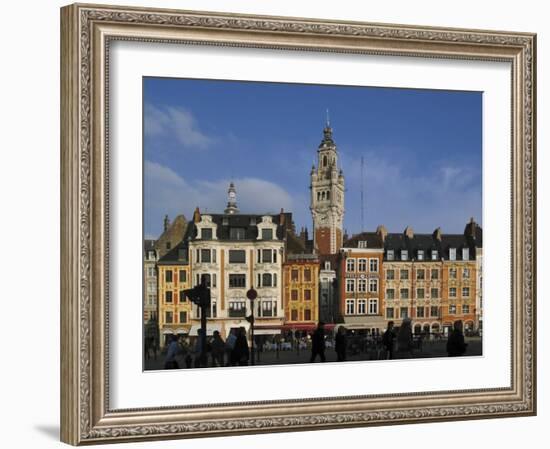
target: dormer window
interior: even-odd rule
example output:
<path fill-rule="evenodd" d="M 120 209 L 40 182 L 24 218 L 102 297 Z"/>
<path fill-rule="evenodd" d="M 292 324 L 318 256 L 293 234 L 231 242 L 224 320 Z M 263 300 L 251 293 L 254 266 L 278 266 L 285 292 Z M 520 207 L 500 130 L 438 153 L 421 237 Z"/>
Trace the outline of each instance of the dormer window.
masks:
<path fill-rule="evenodd" d="M 225 217 L 222 220 L 222 225 L 224 226 L 228 226 L 229 224 L 229 219 Z"/>
<path fill-rule="evenodd" d="M 359 241 L 358 244 L 358 248 L 367 248 L 367 241 Z"/>
<path fill-rule="evenodd" d="M 408 260 L 408 250 L 401 250 L 401 260 L 404 261 Z"/>
<path fill-rule="evenodd" d="M 245 238 L 245 229 L 243 228 L 230 228 L 230 239 L 233 240 L 244 240 Z"/>
<path fill-rule="evenodd" d="M 432 250 L 431 255 L 431 259 L 433 260 L 437 260 L 438 258 L 438 251 L 436 250 Z"/>
<path fill-rule="evenodd" d="M 201 238 L 205 240 L 212 240 L 213 232 L 212 233 L 212 228 L 202 228 L 201 231 Z"/>
<path fill-rule="evenodd" d="M 331 265 L 330 261 L 325 261 L 324 265 L 324 269 L 327 270 L 331 270 Z"/>
<path fill-rule="evenodd" d="M 462 251 L 462 260 L 469 260 L 469 248 L 463 248 Z"/>
<path fill-rule="evenodd" d="M 263 229 L 262 228 L 261 233 L 262 240 L 272 240 L 273 238 L 273 229 Z"/>
<path fill-rule="evenodd" d="M 251 217 L 250 220 L 250 226 L 256 226 L 256 219 L 253 217 Z"/>
<path fill-rule="evenodd" d="M 455 261 L 456 259 L 456 248 L 450 248 L 449 251 L 449 260 Z"/>
<path fill-rule="evenodd" d="M 418 250 L 417 255 L 417 259 L 420 260 L 424 260 L 424 250 Z"/>
<path fill-rule="evenodd" d="M 394 260 L 394 250 L 387 250 L 387 260 Z"/>

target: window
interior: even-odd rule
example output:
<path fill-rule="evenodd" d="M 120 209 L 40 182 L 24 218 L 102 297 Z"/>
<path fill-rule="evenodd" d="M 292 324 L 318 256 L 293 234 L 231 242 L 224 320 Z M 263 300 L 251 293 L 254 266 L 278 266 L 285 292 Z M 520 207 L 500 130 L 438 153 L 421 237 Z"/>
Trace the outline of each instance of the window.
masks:
<path fill-rule="evenodd" d="M 364 299 L 359 299 L 358 302 L 358 314 L 366 314 L 366 300 Z"/>
<path fill-rule="evenodd" d="M 347 279 L 346 282 L 346 291 L 349 292 L 354 292 L 355 290 L 355 280 L 353 279 Z"/>
<path fill-rule="evenodd" d="M 470 296 L 470 288 L 468 287 L 463 287 L 462 290 L 462 297 L 465 298 L 469 298 Z"/>
<path fill-rule="evenodd" d="M 395 271 L 392 269 L 387 269 L 386 272 L 386 279 L 389 280 L 394 280 L 395 278 Z"/>
<path fill-rule="evenodd" d="M 450 287 L 449 290 L 449 297 L 453 298 L 457 297 L 457 291 L 455 287 Z"/>
<path fill-rule="evenodd" d="M 405 288 L 400 290 L 400 298 L 403 299 L 408 299 L 409 297 L 409 290 Z"/>
<path fill-rule="evenodd" d="M 242 317 L 246 315 L 246 306 L 245 301 L 230 301 L 229 304 L 229 316 L 232 317 Z"/>
<path fill-rule="evenodd" d="M 291 280 L 297 282 L 299 279 L 299 271 L 296 269 L 292 269 L 291 272 Z"/>
<path fill-rule="evenodd" d="M 361 249 L 367 248 L 367 241 L 359 241 L 358 244 L 358 248 L 363 248 Z"/>
<path fill-rule="evenodd" d="M 311 310 L 309 309 L 305 309 L 304 312 L 304 320 L 307 321 L 311 321 Z"/>
<path fill-rule="evenodd" d="M 229 274 L 229 288 L 244 288 L 246 285 L 246 275 L 244 274 Z"/>
<path fill-rule="evenodd" d="M 262 229 L 261 232 L 261 236 L 262 240 L 272 240 L 273 238 L 273 229 Z"/>
<path fill-rule="evenodd" d="M 311 300 L 312 295 L 311 294 L 311 290 L 309 289 L 305 289 L 304 292 L 304 300 Z"/>
<path fill-rule="evenodd" d="M 210 263 L 211 261 L 211 253 L 210 249 L 201 249 L 200 252 L 200 262 L 203 263 Z"/>
<path fill-rule="evenodd" d="M 417 253 L 417 259 L 420 260 L 424 260 L 424 250 L 418 250 Z"/>
<path fill-rule="evenodd" d="M 386 308 L 386 318 L 389 319 L 393 319 L 394 317 L 394 308 Z"/>
<path fill-rule="evenodd" d="M 266 287 L 272 287 L 272 275 L 269 273 L 265 273 L 261 275 L 261 286 Z"/>
<path fill-rule="evenodd" d="M 462 260 L 469 260 L 469 248 L 463 248 L 462 251 Z"/>
<path fill-rule="evenodd" d="M 215 288 L 216 286 L 216 274 L 210 274 L 206 273 L 202 275 L 197 273 L 197 284 L 201 283 L 200 282 L 201 277 L 204 276 L 205 278 L 206 286 Z"/>
<path fill-rule="evenodd" d="M 233 227 L 234 228 L 230 228 L 230 239 L 233 240 L 244 240 L 245 238 L 245 228 Z"/>
<path fill-rule="evenodd" d="M 331 270 L 331 265 L 330 261 L 325 261 L 324 265 L 324 269 L 327 270 Z"/>
<path fill-rule="evenodd" d="M 267 317 L 271 317 L 276 315 L 276 310 L 274 310 L 274 305 L 272 301 L 268 300 L 269 301 L 264 301 L 258 302 L 258 316 Z"/>
<path fill-rule="evenodd" d="M 470 306 L 466 304 L 465 303 L 462 307 L 462 313 L 465 314 L 469 314 L 470 312 Z"/>
<path fill-rule="evenodd" d="M 425 312 L 424 307 L 417 307 L 416 310 L 416 316 L 419 318 L 424 318 L 425 314 L 423 313 Z"/>
<path fill-rule="evenodd" d="M 358 271 L 363 272 L 365 272 L 367 269 L 367 260 L 365 259 L 358 259 Z"/>
<path fill-rule="evenodd" d="M 153 282 L 148 282 L 148 292 L 150 293 L 154 293 L 156 290 L 156 284 Z"/>
<path fill-rule="evenodd" d="M 298 310 L 294 309 L 292 309 L 291 312 L 291 321 L 297 321 L 298 319 Z"/>
<path fill-rule="evenodd" d="M 430 309 L 430 316 L 433 317 L 438 317 L 439 315 L 439 307 L 437 306 L 431 306 Z"/>
<path fill-rule="evenodd" d="M 416 295 L 417 299 L 424 299 L 425 297 L 425 289 L 423 288 L 418 288 L 416 291 Z"/>
<path fill-rule="evenodd" d="M 184 283 L 187 282 L 187 274 L 186 270 L 179 270 L 179 281 L 180 283 Z"/>
<path fill-rule="evenodd" d="M 408 308 L 406 307 L 401 307 L 400 310 L 400 318 L 403 319 L 408 317 Z"/>
<path fill-rule="evenodd" d="M 457 279 L 457 269 L 455 268 L 449 268 L 449 278 L 452 279 Z"/>
<path fill-rule="evenodd" d="M 432 269 L 431 272 L 431 278 L 432 280 L 436 280 L 439 279 L 439 270 L 437 269 Z"/>
<path fill-rule="evenodd" d="M 452 261 L 456 260 L 456 248 L 450 248 L 449 251 L 449 260 L 453 260 Z"/>
<path fill-rule="evenodd" d="M 179 323 L 187 323 L 187 312 L 185 311 L 180 311 L 179 314 Z"/>
<path fill-rule="evenodd" d="M 298 290 L 294 289 L 292 290 L 291 291 L 291 300 L 295 300 L 294 301 L 298 300 Z"/>
<path fill-rule="evenodd" d="M 172 270 L 166 270 L 165 273 L 165 282 L 169 283 L 173 282 L 173 274 Z"/>
<path fill-rule="evenodd" d="M 403 280 L 408 280 L 409 278 L 409 271 L 406 269 L 401 269 L 400 272 L 400 279 Z"/>
<path fill-rule="evenodd" d="M 468 268 L 464 268 L 462 274 L 462 278 L 465 279 L 469 279 L 470 277 L 470 269 Z"/>
<path fill-rule="evenodd" d="M 347 258 L 346 269 L 346 270 L 350 272 L 354 272 L 355 270 L 355 259 L 351 258 L 349 258 L 348 260 Z"/>
<path fill-rule="evenodd" d="M 404 261 L 408 260 L 408 251 L 406 250 L 401 250 L 401 260 Z"/>
<path fill-rule="evenodd" d="M 370 279 L 369 282 L 369 292 L 374 293 L 378 292 L 378 280 L 376 279 Z"/>
<path fill-rule="evenodd" d="M 366 292 L 366 279 L 358 279 L 357 290 L 359 292 Z"/>
<path fill-rule="evenodd" d="M 171 291 L 166 291 L 165 294 L 165 302 L 168 303 L 172 303 L 173 301 L 173 292 Z"/>
<path fill-rule="evenodd" d="M 438 251 L 436 250 L 432 250 L 431 253 L 431 259 L 433 260 L 437 260 L 438 258 Z"/>
<path fill-rule="evenodd" d="M 187 297 L 185 295 L 184 290 L 180 290 L 179 295 L 179 302 L 182 303 L 186 302 L 187 301 Z"/>
<path fill-rule="evenodd" d="M 373 272 L 378 272 L 378 259 L 370 259 L 370 271 Z"/>
<path fill-rule="evenodd" d="M 378 314 L 378 299 L 374 299 L 372 298 L 368 300 L 368 304 L 369 310 L 368 308 L 368 313 L 372 315 Z"/>
<path fill-rule="evenodd" d="M 274 262 L 273 251 L 274 250 L 268 249 L 263 249 L 262 252 L 262 262 L 265 263 L 272 263 Z"/>
<path fill-rule="evenodd" d="M 386 254 L 387 260 L 394 260 L 394 250 L 387 250 Z"/>
<path fill-rule="evenodd" d="M 155 304 L 155 295 L 148 295 L 148 304 L 152 306 L 156 305 Z"/>
<path fill-rule="evenodd" d="M 431 288 L 431 298 L 434 299 L 438 298 L 439 296 L 439 289 L 437 288 Z"/>
<path fill-rule="evenodd" d="M 346 314 L 350 315 L 351 314 L 355 314 L 355 301 L 352 299 L 347 299 L 346 302 Z"/>
<path fill-rule="evenodd" d="M 212 228 L 202 228 L 201 233 L 201 238 L 205 240 L 211 240 L 213 235 Z"/>
<path fill-rule="evenodd" d="M 169 324 L 173 323 L 173 312 L 168 311 L 166 312 L 165 313 L 165 323 Z"/>
<path fill-rule="evenodd" d="M 456 305 L 452 304 L 453 305 L 449 305 L 449 314 L 456 314 Z"/>
<path fill-rule="evenodd" d="M 424 280 L 425 278 L 425 270 L 423 269 L 417 269 L 416 274 L 416 279 L 419 280 Z"/>
<path fill-rule="evenodd" d="M 166 250 L 170 250 L 171 248 L 171 242 L 169 241 L 167 241 L 165 246 L 166 248 Z"/>
<path fill-rule="evenodd" d="M 311 282 L 312 278 L 311 273 L 311 269 L 307 268 L 304 271 L 304 281 L 307 282 Z"/>
<path fill-rule="evenodd" d="M 386 289 L 386 299 L 395 299 L 395 291 L 392 287 L 391 289 Z"/>
<path fill-rule="evenodd" d="M 229 250 L 229 263 L 246 263 L 246 254 L 245 250 Z"/>
<path fill-rule="evenodd" d="M 155 271 L 154 267 L 148 267 L 147 272 L 148 277 L 154 277 L 155 275 Z"/>

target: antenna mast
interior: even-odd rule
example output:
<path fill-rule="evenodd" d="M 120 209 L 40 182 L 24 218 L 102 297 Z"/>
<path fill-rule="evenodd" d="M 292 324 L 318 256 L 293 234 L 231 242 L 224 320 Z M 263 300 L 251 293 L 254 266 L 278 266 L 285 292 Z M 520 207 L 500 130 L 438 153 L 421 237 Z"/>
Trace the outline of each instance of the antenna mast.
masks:
<path fill-rule="evenodd" d="M 364 160 L 362 155 L 361 157 L 361 208 L 361 232 L 364 232 Z"/>

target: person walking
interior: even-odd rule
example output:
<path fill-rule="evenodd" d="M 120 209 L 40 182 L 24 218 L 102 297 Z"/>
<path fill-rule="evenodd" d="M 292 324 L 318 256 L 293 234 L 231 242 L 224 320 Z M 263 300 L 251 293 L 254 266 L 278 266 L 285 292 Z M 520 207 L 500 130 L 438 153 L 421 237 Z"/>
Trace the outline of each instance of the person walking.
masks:
<path fill-rule="evenodd" d="M 313 334 L 312 339 L 312 351 L 310 361 L 313 364 L 318 354 L 322 362 L 326 362 L 325 353 L 325 343 L 324 324 L 323 322 L 319 322 L 317 327 Z"/>
<path fill-rule="evenodd" d="M 219 366 L 224 366 L 225 343 L 222 338 L 219 331 L 215 330 L 213 333 L 213 338 L 211 344 L 212 366 L 216 367 Z"/>
<path fill-rule="evenodd" d="M 168 346 L 167 353 L 164 364 L 164 369 L 178 369 L 179 365 L 176 359 L 176 357 L 179 351 L 178 337 L 176 335 L 172 335 L 171 340 Z"/>
<path fill-rule="evenodd" d="M 202 346 L 202 334 L 203 330 L 199 328 L 197 331 L 197 338 L 194 349 L 194 368 L 207 367 L 207 360 L 206 351 L 203 355 Z"/>
<path fill-rule="evenodd" d="M 389 321 L 385 332 L 382 338 L 382 343 L 386 353 L 386 359 L 393 359 L 395 334 L 394 331 L 394 321 Z"/>
<path fill-rule="evenodd" d="M 464 338 L 462 320 L 454 321 L 453 329 L 450 334 L 447 342 L 446 349 L 449 357 L 455 357 L 464 355 L 467 349 L 467 345 Z"/>
<path fill-rule="evenodd" d="M 250 352 L 246 336 L 246 332 L 244 327 L 240 327 L 236 338 L 234 347 L 231 353 L 231 365 L 234 366 L 238 365 L 240 366 L 244 366 L 248 365 L 248 361 L 250 356 Z"/>
<path fill-rule="evenodd" d="M 335 339 L 335 349 L 337 356 L 337 361 L 340 362 L 346 361 L 347 342 L 346 329 L 342 326 L 340 326 L 337 332 Z"/>
<path fill-rule="evenodd" d="M 404 318 L 397 335 L 397 358 L 412 358 L 413 341 L 411 321 L 410 318 Z"/>
<path fill-rule="evenodd" d="M 237 337 L 236 333 L 236 329 L 232 328 L 230 331 L 228 336 L 225 342 L 226 360 L 226 366 L 231 366 L 233 365 L 232 360 L 232 353 L 234 349 Z"/>

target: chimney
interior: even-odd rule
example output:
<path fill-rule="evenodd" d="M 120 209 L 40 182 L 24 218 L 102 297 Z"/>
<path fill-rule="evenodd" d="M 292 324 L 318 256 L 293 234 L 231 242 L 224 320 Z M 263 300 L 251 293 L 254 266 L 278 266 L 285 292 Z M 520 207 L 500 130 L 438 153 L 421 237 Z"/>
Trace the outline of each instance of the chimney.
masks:
<path fill-rule="evenodd" d="M 379 225 L 376 230 L 376 232 L 381 239 L 383 243 L 384 243 L 388 234 L 387 228 L 383 225 Z"/>
<path fill-rule="evenodd" d="M 471 217 L 469 222 L 466 225 L 464 232 L 465 237 L 470 237 L 475 239 L 475 232 L 477 224 L 475 222 L 473 217 Z"/>
<path fill-rule="evenodd" d="M 285 217 L 284 210 L 285 209 L 281 208 L 280 213 L 280 225 L 283 226 L 285 225 Z"/>
<path fill-rule="evenodd" d="M 407 226 L 404 232 L 405 236 L 410 239 L 413 239 L 414 237 L 414 232 L 411 226 Z"/>
<path fill-rule="evenodd" d="M 432 235 L 434 239 L 440 242 L 441 242 L 442 238 L 441 228 L 439 227 L 435 229 Z"/>
<path fill-rule="evenodd" d="M 163 228 L 165 233 L 170 225 L 170 221 L 168 215 L 165 215 L 163 223 Z"/>
<path fill-rule="evenodd" d="M 196 223 L 201 221 L 201 214 L 199 208 L 200 207 L 196 207 L 196 208 L 193 215 L 193 221 Z"/>

